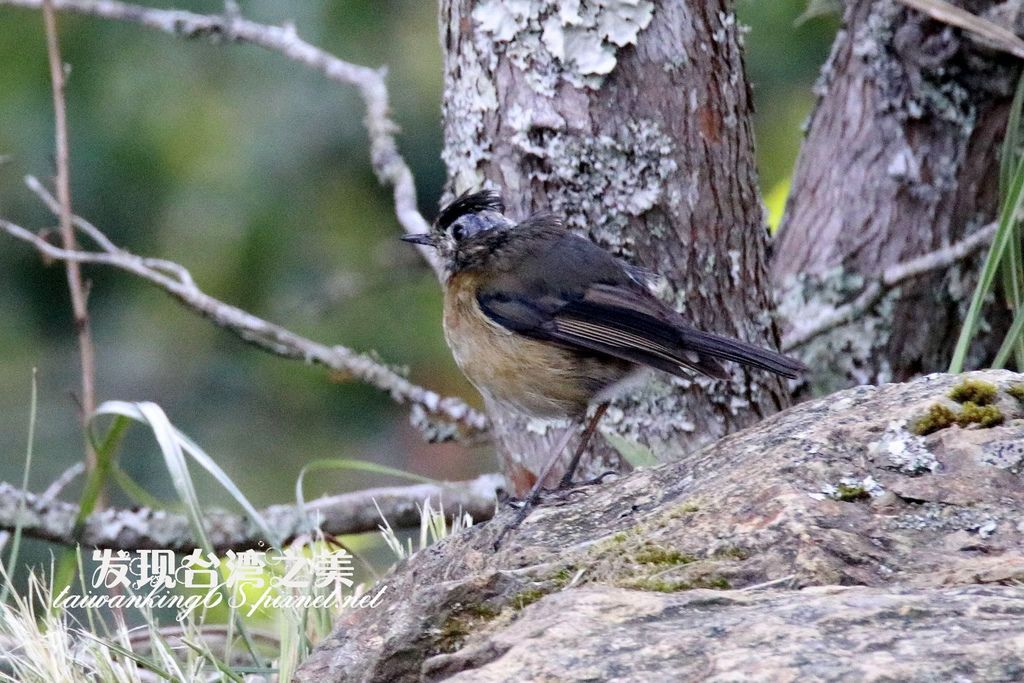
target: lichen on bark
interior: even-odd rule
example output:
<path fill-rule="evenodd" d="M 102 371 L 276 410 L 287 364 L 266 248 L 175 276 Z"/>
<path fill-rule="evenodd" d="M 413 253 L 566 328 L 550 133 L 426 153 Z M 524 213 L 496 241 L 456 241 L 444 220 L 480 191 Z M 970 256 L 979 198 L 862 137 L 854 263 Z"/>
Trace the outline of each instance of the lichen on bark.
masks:
<path fill-rule="evenodd" d="M 809 312 L 834 309 L 860 278 L 873 277 L 890 266 L 958 241 L 994 219 L 997 195 L 998 150 L 1003 134 L 1009 103 L 1020 69 L 1016 59 L 977 45 L 967 34 L 930 19 L 893 0 L 874 0 L 847 4 L 843 24 L 815 90 L 820 99 L 808 125 L 772 263 L 773 279 L 786 314 L 794 320 L 806 319 Z M 946 368 L 973 286 L 978 259 L 971 259 L 945 271 L 928 274 L 899 288 L 867 315 L 808 344 L 801 354 L 816 371 L 814 387 L 829 391 L 853 384 L 902 380 L 920 373 Z M 985 336 L 972 350 L 980 364 L 993 352 L 1006 317 L 995 312 L 988 321 L 997 333 Z M 957 3 L 980 15 L 999 3 L 979 0 Z M 928 324 L 922 324 L 922 311 L 927 311 Z"/>
<path fill-rule="evenodd" d="M 540 95 L 553 96 L 560 79 L 578 87 L 600 88 L 602 77 L 614 71 L 619 49 L 636 43 L 638 35 L 650 22 L 654 11 L 654 4 L 647 0 L 593 0 L 589 2 L 542 0 L 482 0 L 473 9 L 471 15 L 482 33 L 490 37 L 496 49 L 505 54 L 523 73 L 531 87 Z"/>

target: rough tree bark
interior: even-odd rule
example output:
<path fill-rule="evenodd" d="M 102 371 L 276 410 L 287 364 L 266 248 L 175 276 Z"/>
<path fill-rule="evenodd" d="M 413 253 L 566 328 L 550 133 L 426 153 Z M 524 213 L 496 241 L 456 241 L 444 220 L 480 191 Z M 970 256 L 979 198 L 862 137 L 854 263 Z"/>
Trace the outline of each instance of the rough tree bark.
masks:
<path fill-rule="evenodd" d="M 889 0 L 851 0 L 845 7 L 844 22 L 817 87 L 820 98 L 799 157 L 789 201 L 773 257 L 772 278 L 780 294 L 780 312 L 796 324 L 830 309 L 860 289 L 862 276 L 874 276 L 889 265 L 952 243 L 994 219 L 998 190 L 998 150 L 1019 69 L 1018 59 L 981 47 L 964 34 Z M 848 386 L 897 380 L 946 369 L 979 267 L 976 258 L 949 269 L 926 276 L 886 298 L 871 314 L 815 340 L 799 352 L 815 372 L 811 382 L 817 394 Z M 987 1 L 957 2 L 967 10 L 1020 30 L 1019 0 L 1001 4 Z M 1007 322 L 1003 311 L 989 318 L 995 332 L 975 345 L 976 365 L 993 353 Z"/>
<path fill-rule="evenodd" d="M 441 0 L 440 22 L 444 53 L 444 157 L 455 193 L 489 182 L 501 188 L 513 218 L 538 210 L 552 210 L 565 217 L 569 226 L 634 263 L 666 275 L 662 295 L 698 326 L 764 344 L 777 344 L 766 266 L 767 233 L 757 190 L 750 98 L 732 3 L 727 0 L 600 2 L 579 5 L 543 0 L 509 3 L 492 0 Z M 736 370 L 731 382 L 683 381 L 655 377 L 612 408 L 602 427 L 625 439 L 627 449 L 640 442 L 661 460 L 670 460 L 784 407 L 788 393 L 782 383 L 769 375 Z M 491 407 L 502 467 L 519 492 L 534 482 L 558 431 Z M 595 447 L 580 475 L 627 466 L 607 444 Z"/>

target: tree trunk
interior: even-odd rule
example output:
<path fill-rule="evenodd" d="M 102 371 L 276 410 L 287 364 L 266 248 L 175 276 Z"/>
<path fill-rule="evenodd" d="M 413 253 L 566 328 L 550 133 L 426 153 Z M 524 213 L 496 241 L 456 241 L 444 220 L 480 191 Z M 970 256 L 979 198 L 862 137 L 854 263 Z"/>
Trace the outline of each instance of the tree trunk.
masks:
<path fill-rule="evenodd" d="M 697 326 L 765 345 L 777 344 L 766 265 L 767 234 L 760 204 L 754 160 L 750 97 L 732 3 L 725 0 L 682 0 L 581 5 L 575 12 L 567 3 L 539 0 L 512 4 L 491 0 L 441 0 L 441 40 L 445 52 L 444 153 L 453 193 L 480 186 L 485 180 L 501 188 L 513 218 L 538 210 L 551 210 L 565 217 L 569 226 L 631 262 L 667 276 L 662 295 Z M 734 367 L 731 382 L 683 381 L 656 375 L 614 405 L 601 426 L 619 448 L 599 443 L 585 460 L 581 475 L 627 467 L 620 453 L 651 451 L 659 460 L 671 460 L 786 406 L 788 391 L 775 377 Z M 492 407 L 502 468 L 520 493 L 534 482 L 558 431 Z"/>
<path fill-rule="evenodd" d="M 780 295 L 780 312 L 795 321 L 810 319 L 859 292 L 862 277 L 876 276 L 887 266 L 939 248 L 994 220 L 998 191 L 998 148 L 1003 136 L 1008 108 L 1019 71 L 1016 59 L 980 47 L 963 34 L 890 0 L 850 1 L 845 10 L 844 21 L 818 85 L 820 98 L 799 157 L 787 209 L 772 262 L 772 276 Z M 854 384 L 902 381 L 920 373 L 946 370 L 979 268 L 977 258 L 945 271 L 927 275 L 889 296 L 871 314 L 811 341 L 799 354 L 814 369 L 813 388 L 820 394 Z M 975 366 L 993 353 L 1006 327 L 1005 312 L 996 312 L 989 320 L 995 331 L 974 346 Z M 996 2 L 959 2 L 972 13 L 984 14 Z"/>

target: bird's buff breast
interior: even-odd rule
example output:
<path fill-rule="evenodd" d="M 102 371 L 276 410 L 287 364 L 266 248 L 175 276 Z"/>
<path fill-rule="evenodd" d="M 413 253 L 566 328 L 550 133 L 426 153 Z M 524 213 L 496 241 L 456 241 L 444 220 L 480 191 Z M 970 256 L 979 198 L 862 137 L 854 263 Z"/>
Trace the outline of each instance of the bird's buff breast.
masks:
<path fill-rule="evenodd" d="M 547 418 L 582 415 L 597 390 L 620 379 L 627 372 L 626 368 L 613 366 L 553 345 L 534 340 L 512 332 L 487 317 L 479 307 L 476 296 L 477 287 L 474 274 L 461 273 L 451 276 L 446 291 L 444 309 L 444 329 L 446 340 L 460 369 L 482 394 L 500 403 L 504 403 L 530 415 Z"/>

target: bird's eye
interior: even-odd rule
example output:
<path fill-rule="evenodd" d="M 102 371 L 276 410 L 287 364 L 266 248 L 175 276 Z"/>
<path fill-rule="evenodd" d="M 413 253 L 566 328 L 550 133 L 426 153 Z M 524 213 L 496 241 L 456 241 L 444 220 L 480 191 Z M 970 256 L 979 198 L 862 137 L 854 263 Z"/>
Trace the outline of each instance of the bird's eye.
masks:
<path fill-rule="evenodd" d="M 474 235 L 483 229 L 482 221 L 478 215 L 474 214 L 470 214 L 460 218 L 451 225 L 450 232 L 453 239 L 457 242 Z"/>

